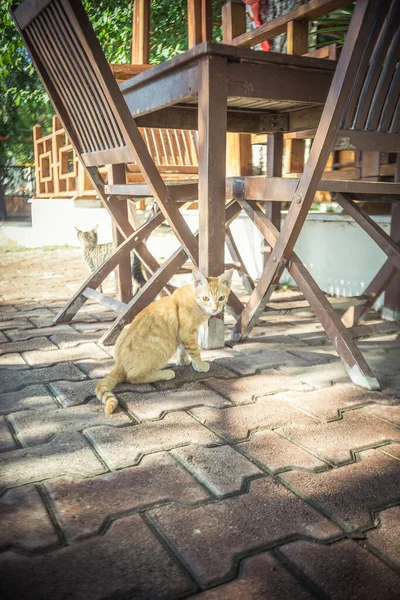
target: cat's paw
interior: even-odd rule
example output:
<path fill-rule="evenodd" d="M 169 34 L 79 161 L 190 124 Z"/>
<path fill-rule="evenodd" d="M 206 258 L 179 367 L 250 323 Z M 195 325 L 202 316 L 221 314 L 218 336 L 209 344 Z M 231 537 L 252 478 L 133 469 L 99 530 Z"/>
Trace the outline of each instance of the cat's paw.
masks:
<path fill-rule="evenodd" d="M 162 371 L 164 378 L 165 381 L 167 381 L 175 378 L 176 374 L 175 373 L 172 369 L 166 369 Z"/>
<path fill-rule="evenodd" d="M 193 368 L 198 372 L 208 372 L 210 369 L 210 364 L 202 361 L 200 362 L 193 363 Z"/>
<path fill-rule="evenodd" d="M 186 366 L 191 364 L 191 358 L 187 355 L 179 355 L 178 358 L 177 364 L 181 366 Z"/>

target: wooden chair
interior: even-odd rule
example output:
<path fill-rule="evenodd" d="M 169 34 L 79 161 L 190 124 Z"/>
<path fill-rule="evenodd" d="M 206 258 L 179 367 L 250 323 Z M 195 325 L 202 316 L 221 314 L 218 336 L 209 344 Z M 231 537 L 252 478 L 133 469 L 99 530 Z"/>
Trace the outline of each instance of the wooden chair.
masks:
<path fill-rule="evenodd" d="M 264 178 L 244 178 L 236 182 L 236 191 L 233 195 L 261 232 L 272 249 L 262 275 L 233 331 L 233 339 L 237 341 L 247 338 L 286 267 L 311 306 L 344 363 L 353 382 L 367 389 L 379 389 L 379 384 L 354 341 L 351 331 L 345 327 L 357 323 L 387 286 L 400 266 L 400 246 L 375 223 L 362 209 L 358 201 L 383 198 L 395 202 L 400 201 L 400 184 L 357 181 L 320 181 L 330 150 L 337 137 L 347 137 L 358 149 L 400 153 L 400 0 L 358 0 L 351 23 L 304 172 L 300 179 Z M 389 258 L 358 301 L 358 306 L 347 311 L 342 322 L 318 286 L 293 250 L 316 193 L 320 189 L 325 189 L 334 194 L 334 198 L 378 244 Z M 276 229 L 255 200 L 270 201 L 292 201 L 281 232 Z"/>
<path fill-rule="evenodd" d="M 166 185 L 161 176 L 137 127 L 115 80 L 80 0 L 26 0 L 11 11 L 30 55 L 78 157 L 112 218 L 119 245 L 112 257 L 89 278 L 56 317 L 56 322 L 70 321 L 88 298 L 105 303 L 120 313 L 111 328 L 102 339 L 104 343 L 113 343 L 123 325 L 153 300 L 188 258 L 196 265 L 198 260 L 198 238 L 190 230 L 179 209 L 179 205 L 197 199 L 197 184 Z M 180 247 L 161 267 L 149 252 L 143 242 L 165 219 L 181 243 Z M 142 193 L 154 196 L 160 210 L 151 221 L 134 231 L 128 220 L 127 198 L 133 195 L 140 197 Z M 140 292 L 132 299 L 129 252 L 135 252 L 152 275 Z M 104 298 L 96 289 L 110 272 L 118 266 L 122 301 Z M 145 181 L 142 190 L 126 185 L 126 165 L 133 162 L 137 164 Z M 240 211 L 240 206 L 233 201 L 225 212 L 227 225 Z M 239 315 L 244 305 L 231 293 L 229 301 L 235 313 Z M 109 165 L 108 184 L 104 183 L 98 168 L 103 165 Z"/>

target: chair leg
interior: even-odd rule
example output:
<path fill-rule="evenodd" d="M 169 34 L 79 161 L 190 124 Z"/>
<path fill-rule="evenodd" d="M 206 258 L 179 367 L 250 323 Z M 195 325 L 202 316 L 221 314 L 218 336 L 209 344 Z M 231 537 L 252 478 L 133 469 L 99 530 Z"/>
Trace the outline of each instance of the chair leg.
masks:
<path fill-rule="evenodd" d="M 225 241 L 233 261 L 239 263 L 240 267 L 238 270 L 239 276 L 241 277 L 242 283 L 247 292 L 247 293 L 251 294 L 255 287 L 253 281 L 250 276 L 240 254 L 235 241 L 232 234 L 228 226 L 226 230 L 226 236 Z"/>
<path fill-rule="evenodd" d="M 367 389 L 380 389 L 379 383 L 373 374 L 356 344 L 350 332 L 344 325 L 315 281 L 294 252 L 287 266 L 289 272 L 320 321 L 327 335 L 344 363 L 350 377 L 355 384 Z M 269 244 L 274 247 L 279 235 L 278 231 L 255 203 L 251 205 L 245 201 L 239 201 L 242 207 L 254 222 Z M 253 299 L 253 314 L 262 312 L 259 308 L 260 304 L 265 306 L 264 300 L 268 295 L 270 287 L 264 285 L 262 276 L 252 295 Z M 240 318 L 233 332 L 233 339 L 240 339 Z M 259 294 L 258 299 L 259 304 L 257 305 L 257 294 Z M 269 267 L 267 263 L 264 272 Z"/>
<path fill-rule="evenodd" d="M 184 264 L 188 258 L 184 249 L 180 248 L 171 256 L 147 282 L 135 296 L 109 329 L 103 336 L 100 341 L 105 345 L 112 345 L 116 340 L 122 328 L 133 319 L 136 315 L 153 301 L 160 291 L 171 278 Z M 232 202 L 226 209 L 226 214 L 225 219 L 228 224 L 235 218 L 240 211 L 240 207 L 237 202 Z M 231 293 L 228 302 L 232 307 L 235 313 L 238 314 L 243 310 L 243 305 L 235 294 Z M 198 240 L 198 232 L 194 237 Z"/>
<path fill-rule="evenodd" d="M 386 289 L 393 280 L 398 272 L 397 268 L 393 266 L 391 259 L 387 259 L 382 267 L 363 293 L 363 296 L 367 297 L 366 303 L 362 305 L 353 307 L 354 306 L 349 307 L 342 317 L 342 321 L 347 328 L 352 327 L 358 324 L 359 322 L 370 309 L 379 297 Z"/>
<path fill-rule="evenodd" d="M 93 273 L 89 277 L 59 312 L 55 318 L 53 323 L 69 322 L 88 299 L 82 293 L 88 288 L 95 290 L 99 287 L 104 280 L 119 264 L 122 258 L 131 252 L 131 250 L 141 243 L 148 235 L 166 219 L 159 211 L 150 221 L 134 232 L 116 249 L 110 258 Z"/>

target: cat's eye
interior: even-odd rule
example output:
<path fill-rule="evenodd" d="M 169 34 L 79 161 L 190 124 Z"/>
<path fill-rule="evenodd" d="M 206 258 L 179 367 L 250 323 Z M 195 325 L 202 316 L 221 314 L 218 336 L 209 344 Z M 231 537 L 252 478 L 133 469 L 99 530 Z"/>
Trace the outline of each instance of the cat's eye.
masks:
<path fill-rule="evenodd" d="M 207 296 L 203 296 L 202 300 L 205 302 L 208 302 L 209 301 L 209 297 Z"/>
<path fill-rule="evenodd" d="M 224 301 L 225 299 L 225 295 L 223 295 L 219 297 L 219 301 Z"/>

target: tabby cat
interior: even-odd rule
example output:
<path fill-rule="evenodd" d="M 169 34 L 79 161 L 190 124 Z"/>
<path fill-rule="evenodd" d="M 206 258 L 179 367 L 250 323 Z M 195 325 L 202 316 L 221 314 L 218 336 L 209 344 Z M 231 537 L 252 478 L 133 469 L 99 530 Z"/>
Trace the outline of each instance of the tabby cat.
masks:
<path fill-rule="evenodd" d="M 113 251 L 113 243 L 98 244 L 98 239 L 97 232 L 98 226 L 97 226 L 90 231 L 84 232 L 76 228 L 77 235 L 84 252 L 84 259 L 88 268 L 90 273 L 91 273 L 98 269 L 111 255 Z M 142 287 L 146 282 L 143 273 L 140 259 L 133 253 L 132 270 L 132 275 L 134 280 L 138 287 Z M 102 286 L 99 287 L 101 294 L 102 292 Z"/>
<path fill-rule="evenodd" d="M 206 277 L 197 269 L 193 269 L 193 283 L 179 288 L 170 296 L 164 297 L 149 305 L 136 316 L 132 322 L 123 329 L 117 341 L 115 349 L 115 368 L 96 385 L 96 396 L 105 406 L 105 412 L 110 415 L 118 405 L 118 401 L 112 391 L 117 384 L 124 381 L 132 383 L 146 383 L 173 379 L 176 373 L 171 369 L 162 369 L 177 349 L 179 365 L 191 364 L 196 371 L 207 372 L 210 367 L 208 363 L 202 361 L 197 340 L 198 329 L 201 324 L 222 311 L 228 299 L 232 280 L 233 268 L 218 277 Z"/>

